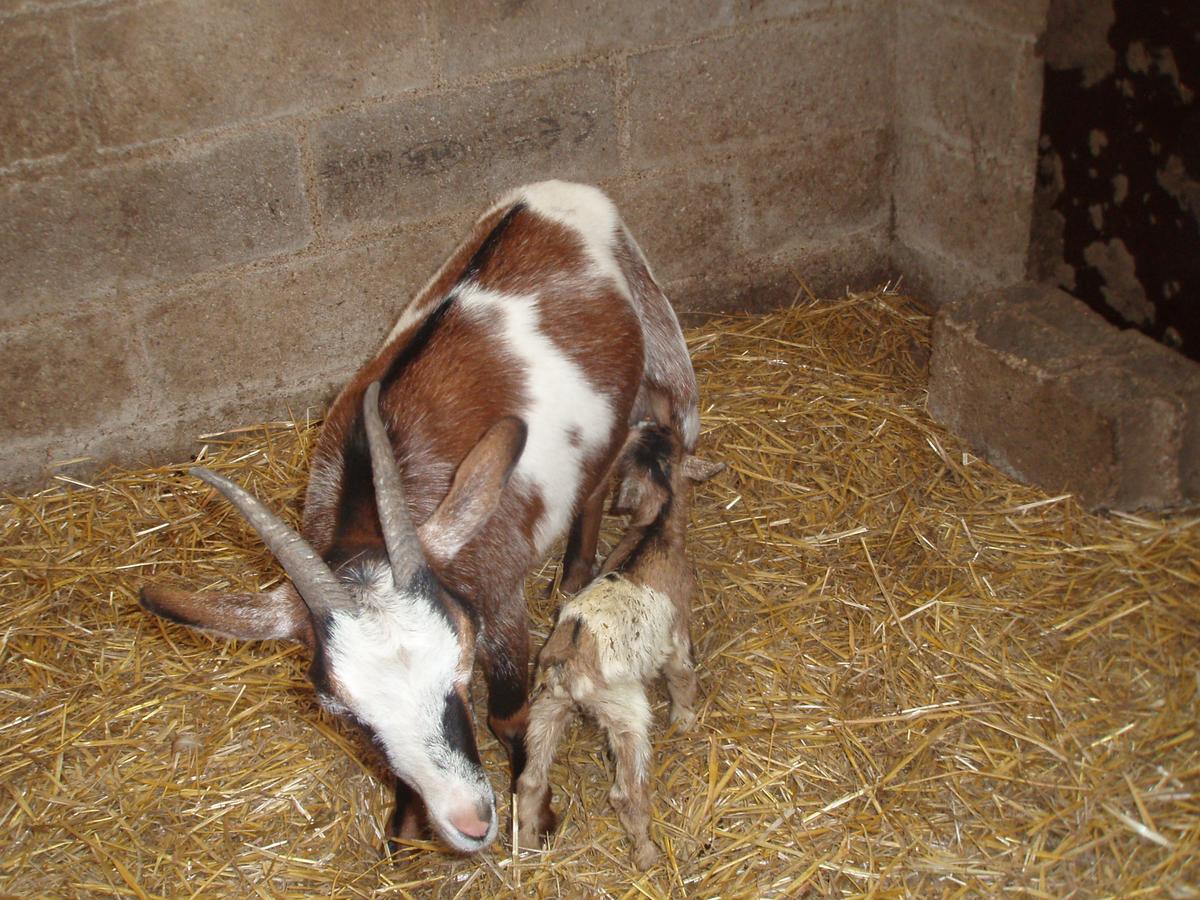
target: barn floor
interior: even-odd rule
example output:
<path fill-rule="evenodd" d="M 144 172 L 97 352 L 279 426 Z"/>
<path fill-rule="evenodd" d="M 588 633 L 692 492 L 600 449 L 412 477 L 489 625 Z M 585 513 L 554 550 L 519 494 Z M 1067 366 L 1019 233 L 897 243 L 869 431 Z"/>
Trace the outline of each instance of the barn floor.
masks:
<path fill-rule="evenodd" d="M 925 415 L 923 369 L 928 321 L 904 299 L 876 292 L 760 316 L 713 321 L 688 333 L 702 387 L 705 455 L 727 460 L 732 470 L 697 491 L 690 544 L 703 584 L 693 627 L 704 698 L 693 733 L 657 732 L 655 826 L 665 861 L 644 875 L 629 867 L 628 846 L 605 800 L 610 771 L 597 730 L 575 729 L 555 771 L 562 826 L 549 850 L 513 855 L 506 826 L 499 843 L 479 858 L 457 858 L 429 845 L 393 862 L 380 855 L 390 796 L 356 734 L 317 709 L 296 647 L 212 640 L 142 614 L 134 599 L 144 578 L 258 589 L 280 575 L 250 531 L 213 492 L 174 469 L 115 471 L 0 507 L 0 891 L 23 895 L 325 895 L 709 897 L 857 894 L 1197 895 L 1200 890 L 1200 732 L 1196 720 L 1200 665 L 1200 519 L 1087 515 L 1071 497 L 1051 497 L 1014 483 L 973 456 Z M 313 424 L 268 424 L 207 442 L 205 460 L 296 516 Z M 556 602 L 544 596 L 556 571 L 551 564 L 529 581 L 532 617 L 542 637 Z M 481 748 L 498 789 L 506 781 L 501 753 L 488 735 Z"/>

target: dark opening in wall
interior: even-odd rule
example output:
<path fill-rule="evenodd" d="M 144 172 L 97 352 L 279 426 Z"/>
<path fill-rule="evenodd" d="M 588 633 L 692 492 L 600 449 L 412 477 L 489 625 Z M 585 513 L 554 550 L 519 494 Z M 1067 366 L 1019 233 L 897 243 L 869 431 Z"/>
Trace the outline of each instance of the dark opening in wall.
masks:
<path fill-rule="evenodd" d="M 1085 301 L 1114 324 L 1136 328 L 1195 359 L 1200 359 L 1200 112 L 1195 99 L 1200 86 L 1200 4 L 1193 0 L 1052 0 L 1043 48 L 1046 63 L 1037 196 L 1030 253 L 1030 276 L 1053 282 Z"/>

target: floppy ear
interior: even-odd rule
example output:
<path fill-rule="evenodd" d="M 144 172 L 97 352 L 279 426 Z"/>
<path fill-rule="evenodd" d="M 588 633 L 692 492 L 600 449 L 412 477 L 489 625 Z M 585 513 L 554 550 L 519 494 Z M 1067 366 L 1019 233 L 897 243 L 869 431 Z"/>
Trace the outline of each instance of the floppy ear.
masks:
<path fill-rule="evenodd" d="M 724 462 L 716 462 L 689 454 L 683 460 L 682 464 L 685 477 L 694 482 L 701 482 L 706 481 L 728 468 Z"/>
<path fill-rule="evenodd" d="M 635 482 L 637 487 L 636 495 L 637 500 L 630 514 L 630 527 L 646 527 L 653 523 L 669 498 L 670 494 L 668 489 L 657 483 L 646 472 L 628 476 L 627 481 Z"/>
<path fill-rule="evenodd" d="M 139 598 L 140 605 L 153 614 L 184 625 L 223 636 L 247 640 L 289 640 L 312 645 L 312 624 L 308 609 L 292 585 L 288 582 L 268 593 L 230 593 L 181 591 L 153 584 L 142 585 Z"/>
<path fill-rule="evenodd" d="M 493 424 L 459 465 L 448 493 L 429 518 L 417 529 L 423 547 L 429 560 L 443 563 L 452 559 L 492 516 L 498 506 L 504 489 L 523 450 L 528 430 L 520 418 L 506 417 Z"/>

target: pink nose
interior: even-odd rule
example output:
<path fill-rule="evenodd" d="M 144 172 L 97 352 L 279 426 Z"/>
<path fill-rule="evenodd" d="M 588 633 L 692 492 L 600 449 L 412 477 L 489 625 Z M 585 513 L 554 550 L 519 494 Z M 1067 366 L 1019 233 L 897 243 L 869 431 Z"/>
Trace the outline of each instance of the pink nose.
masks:
<path fill-rule="evenodd" d="M 481 840 L 486 836 L 490 828 L 492 815 L 490 807 L 479 809 L 465 808 L 457 811 L 449 816 L 450 823 L 459 831 L 472 839 Z M 480 816 L 481 810 L 486 817 Z"/>

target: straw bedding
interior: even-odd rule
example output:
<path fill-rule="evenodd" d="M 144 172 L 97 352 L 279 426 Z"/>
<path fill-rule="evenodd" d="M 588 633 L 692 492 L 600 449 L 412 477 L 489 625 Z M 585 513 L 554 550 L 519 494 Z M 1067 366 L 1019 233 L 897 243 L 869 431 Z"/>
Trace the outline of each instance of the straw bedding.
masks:
<path fill-rule="evenodd" d="M 23 895 L 297 895 L 765 896 L 868 893 L 1195 896 L 1200 886 L 1200 741 L 1196 720 L 1200 639 L 1200 519 L 1087 515 L 1075 501 L 1018 485 L 974 457 L 926 416 L 922 367 L 928 321 L 911 302 L 878 291 L 830 302 L 807 301 L 773 315 L 715 320 L 688 332 L 703 395 L 703 453 L 729 462 L 730 471 L 697 491 L 690 542 L 702 587 L 693 625 L 703 696 L 696 730 L 680 735 L 665 725 L 660 695 L 655 743 L 655 833 L 665 861 L 643 876 L 628 865 L 628 844 L 605 800 L 612 769 L 593 725 L 573 730 L 554 773 L 561 827 L 548 850 L 513 855 L 508 835 L 479 858 L 456 858 L 432 844 L 395 861 L 383 859 L 381 830 L 391 802 L 376 759 L 355 733 L 317 709 L 297 647 L 214 640 L 147 616 L 134 602 L 139 582 L 152 576 L 202 588 L 264 589 L 281 575 L 258 541 L 223 501 L 177 468 L 109 472 L 89 485 L 71 481 L 0 508 L 0 889 Z M 296 519 L 315 422 L 272 423 L 204 442 L 203 458 Z M 556 601 L 546 595 L 556 567 L 548 564 L 527 586 L 537 640 L 545 635 Z M 504 758 L 489 735 L 481 748 L 496 787 L 506 787 Z"/>

